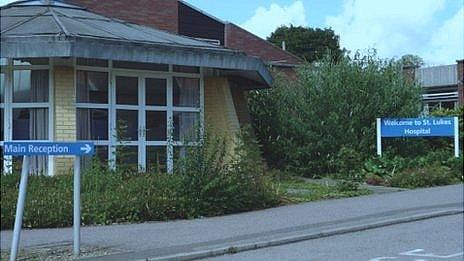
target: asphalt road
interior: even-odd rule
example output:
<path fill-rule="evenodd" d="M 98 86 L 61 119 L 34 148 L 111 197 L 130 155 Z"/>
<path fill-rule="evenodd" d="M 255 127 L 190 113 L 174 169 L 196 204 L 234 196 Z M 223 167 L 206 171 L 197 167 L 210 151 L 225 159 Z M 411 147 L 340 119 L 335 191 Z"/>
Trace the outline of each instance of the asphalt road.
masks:
<path fill-rule="evenodd" d="M 359 261 L 396 260 L 413 261 L 452 260 L 460 261 L 464 260 L 464 215 L 459 215 L 448 216 L 407 223 L 347 234 L 274 247 L 245 252 L 208 259 L 216 261 L 223 260 L 319 260 L 341 260 L 345 261 L 354 260 Z"/>

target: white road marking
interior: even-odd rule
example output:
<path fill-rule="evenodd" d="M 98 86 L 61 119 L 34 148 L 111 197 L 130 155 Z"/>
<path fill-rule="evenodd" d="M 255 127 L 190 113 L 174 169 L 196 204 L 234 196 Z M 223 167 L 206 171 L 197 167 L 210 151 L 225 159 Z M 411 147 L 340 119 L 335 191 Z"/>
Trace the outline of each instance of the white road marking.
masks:
<path fill-rule="evenodd" d="M 443 256 L 437 255 L 430 253 L 431 254 L 424 253 L 420 253 L 424 251 L 424 249 L 414 249 L 416 250 L 412 250 L 401 253 L 399 255 L 409 256 L 426 257 L 442 259 L 446 259 L 460 256 L 464 255 L 464 252 L 457 253 Z"/>
<path fill-rule="evenodd" d="M 386 260 L 390 260 L 397 259 L 397 257 L 379 257 L 371 259 L 368 261 L 377 261 Z"/>

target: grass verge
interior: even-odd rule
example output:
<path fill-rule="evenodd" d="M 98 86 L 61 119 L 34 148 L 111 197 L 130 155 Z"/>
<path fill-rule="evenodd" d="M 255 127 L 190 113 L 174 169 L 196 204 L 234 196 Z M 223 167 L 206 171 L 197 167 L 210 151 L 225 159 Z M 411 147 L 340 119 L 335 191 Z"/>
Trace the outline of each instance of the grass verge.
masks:
<path fill-rule="evenodd" d="M 319 184 L 308 182 L 294 177 L 290 177 L 282 180 L 278 183 L 282 192 L 282 202 L 285 204 L 292 204 L 313 201 L 328 199 L 333 199 L 349 197 L 353 197 L 372 194 L 370 190 L 357 187 L 357 183 L 352 183 L 348 184 L 343 182 L 340 182 L 334 185 Z"/>

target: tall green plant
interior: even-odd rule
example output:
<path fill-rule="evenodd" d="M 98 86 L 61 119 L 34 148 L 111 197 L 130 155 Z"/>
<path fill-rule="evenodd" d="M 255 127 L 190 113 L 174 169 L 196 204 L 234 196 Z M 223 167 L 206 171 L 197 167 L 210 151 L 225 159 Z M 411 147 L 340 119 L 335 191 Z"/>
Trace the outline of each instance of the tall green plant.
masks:
<path fill-rule="evenodd" d="M 401 63 L 393 60 L 384 60 L 377 58 L 376 54 L 362 55 L 358 53 L 353 58 L 345 57 L 336 60 L 329 56 L 317 63 L 307 64 L 298 71 L 298 81 L 290 81 L 285 78 L 278 78 L 273 89 L 254 92 L 250 98 L 250 109 L 256 134 L 263 146 L 265 156 L 270 166 L 289 169 L 310 176 L 334 171 L 333 160 L 341 148 L 348 147 L 360 153 L 364 157 L 375 152 L 375 119 L 379 117 L 406 117 L 417 116 L 421 109 L 421 88 L 404 77 Z"/>

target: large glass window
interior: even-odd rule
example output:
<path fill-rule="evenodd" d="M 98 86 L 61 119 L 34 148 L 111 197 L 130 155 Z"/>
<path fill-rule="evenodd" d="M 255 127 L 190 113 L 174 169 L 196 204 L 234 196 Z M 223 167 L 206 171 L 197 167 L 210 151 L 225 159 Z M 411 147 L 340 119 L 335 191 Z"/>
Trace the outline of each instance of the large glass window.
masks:
<path fill-rule="evenodd" d="M 121 164 L 137 167 L 142 171 L 164 171 L 172 169 L 172 152 L 179 148 L 185 148 L 197 143 L 191 143 L 199 140 L 201 107 L 201 76 L 199 67 L 172 66 L 172 71 L 168 71 L 171 66 L 152 64 L 112 61 L 112 69 L 99 66 L 91 66 L 92 61 L 80 60 L 77 64 L 76 72 L 77 122 L 77 140 L 93 141 L 97 147 L 97 157 L 102 158 L 106 153 L 108 162 L 116 168 Z"/>
<path fill-rule="evenodd" d="M 94 71 L 79 68 L 76 71 L 76 122 L 77 140 L 82 141 L 92 141 L 95 145 L 96 152 L 94 158 L 86 157 L 81 157 L 81 168 L 88 168 L 93 160 L 102 164 L 108 164 L 109 144 L 110 137 L 109 124 L 109 85 L 108 72 Z M 77 59 L 78 66 L 95 67 L 104 67 L 108 65 L 108 61 L 95 59 Z"/>
<path fill-rule="evenodd" d="M 117 110 L 116 115 L 117 126 L 118 136 L 118 140 L 123 141 L 137 141 L 139 137 L 138 110 Z"/>
<path fill-rule="evenodd" d="M 0 103 L 4 104 L 5 82 L 5 75 L 4 73 L 0 73 Z"/>
<path fill-rule="evenodd" d="M 105 72 L 79 71 L 77 71 L 77 103 L 87 103 L 108 104 L 108 74 Z"/>
<path fill-rule="evenodd" d="M 164 111 L 147 111 L 146 114 L 146 127 L 147 125 L 146 134 L 146 139 L 149 141 L 166 141 L 167 139 L 167 113 Z"/>
<path fill-rule="evenodd" d="M 51 139 L 50 124 L 51 119 L 50 77 L 49 58 L 24 58 L 22 59 L 14 59 L 12 63 L 7 62 L 1 67 L 0 80 L 0 114 L 1 118 L 0 141 L 9 141 L 34 140 L 47 141 Z M 37 174 L 48 174 L 48 167 L 50 158 L 45 156 L 31 158 L 29 172 Z M 15 166 L 21 166 L 21 157 L 14 157 L 6 156 L 3 160 L 3 168 L 9 172 L 15 169 Z M 9 129 L 4 127 L 9 125 Z"/>
<path fill-rule="evenodd" d="M 108 109 L 97 109 L 81 108 L 77 108 L 77 136 L 78 140 L 85 140 L 87 141 L 92 140 L 96 141 L 99 140 L 108 140 Z"/>
<path fill-rule="evenodd" d="M 197 78 L 186 78 L 174 77 L 173 84 L 173 105 L 179 107 L 200 107 L 200 80 Z"/>
<path fill-rule="evenodd" d="M 48 140 L 48 120 L 48 109 L 42 108 L 14 108 L 13 111 L 13 140 Z"/>
<path fill-rule="evenodd" d="M 146 81 L 146 105 L 151 106 L 166 106 L 167 104 L 167 83 L 166 79 L 161 79 L 147 78 Z"/>
<path fill-rule="evenodd" d="M 13 88 L 13 102 L 18 103 L 48 102 L 49 98 L 49 70 L 15 70 L 13 77 L 14 81 Z"/>
<path fill-rule="evenodd" d="M 138 103 L 138 78 L 136 77 L 129 77 L 120 76 L 116 77 L 116 100 L 117 104 L 126 105 L 137 105 Z"/>
<path fill-rule="evenodd" d="M 173 112 L 173 137 L 174 141 L 191 142 L 198 141 L 199 129 L 200 129 L 199 122 L 199 113 L 193 112 Z"/>

